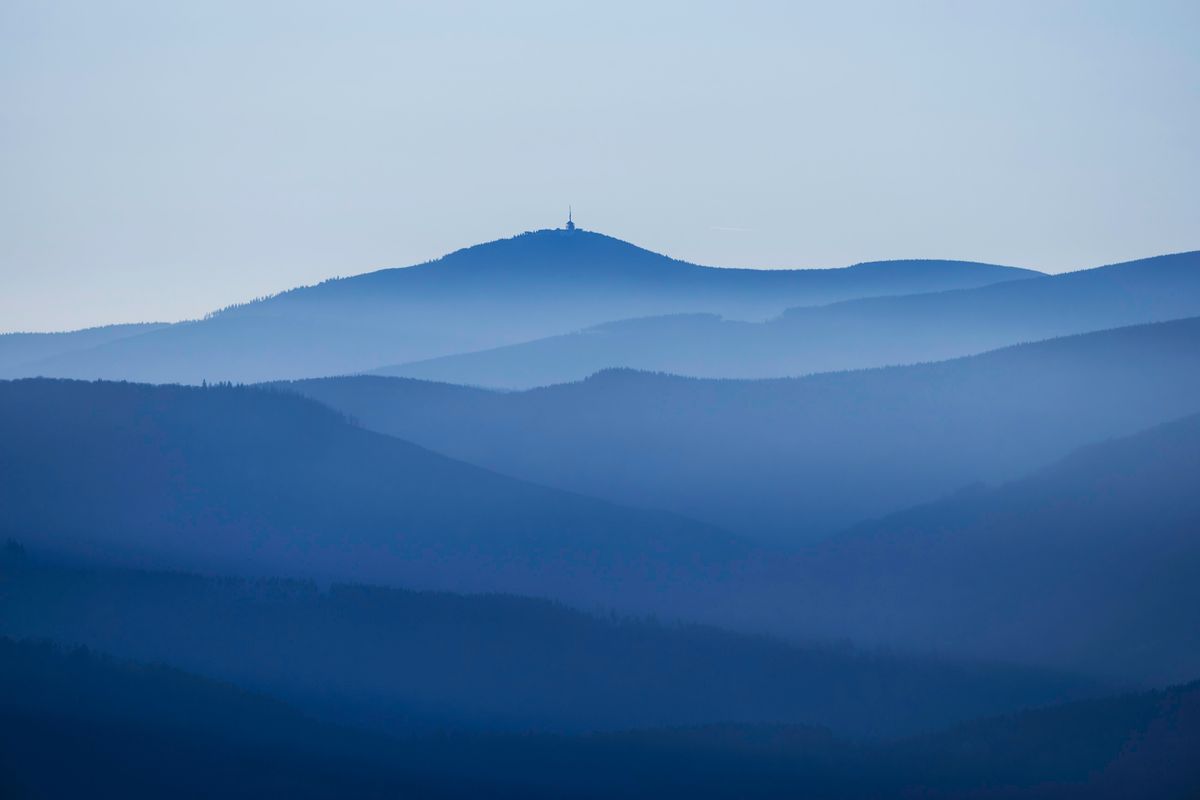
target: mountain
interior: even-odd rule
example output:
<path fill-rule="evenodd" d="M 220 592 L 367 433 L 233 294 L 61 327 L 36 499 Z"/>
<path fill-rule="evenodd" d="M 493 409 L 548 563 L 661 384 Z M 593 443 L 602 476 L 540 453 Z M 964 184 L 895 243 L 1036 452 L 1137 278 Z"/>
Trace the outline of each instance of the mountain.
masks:
<path fill-rule="evenodd" d="M 409 439 L 434 450 L 514 476 L 631 505 L 668 509 L 765 542 L 806 542 L 855 523 L 935 499 L 973 482 L 1011 480 L 1098 439 L 1129 433 L 1200 410 L 1200 317 L 1055 339 L 937 363 L 771 380 L 704 380 L 621 370 L 604 371 L 582 382 L 508 393 L 393 378 L 355 377 L 296 382 L 286 386 L 340 410 L 368 428 Z"/>
<path fill-rule="evenodd" d="M 849 298 L 977 286 L 1040 276 L 1034 271 L 967 262 L 935 261 L 881 262 L 831 270 L 761 270 L 708 268 L 673 260 L 610 237 L 585 231 L 542 230 L 461 250 L 426 264 L 337 279 L 222 310 L 205 318 L 8 368 L 6 377 L 32 376 L 123 379 L 155 382 L 252 381 L 351 373 L 397 363 L 510 344 L 571 331 L 615 319 L 680 312 L 711 312 L 735 317 L 762 318 L 791 306 L 821 304 Z"/>
<path fill-rule="evenodd" d="M 936 364 L 768 382 L 705 381 L 617 371 L 580 384 L 509 394 L 392 379 L 362 378 L 314 382 L 316 394 L 371 423 L 374 412 L 437 435 L 452 429 L 486 461 L 504 457 L 511 466 L 537 465 L 563 479 L 588 480 L 596 492 L 665 499 L 703 519 L 726 513 L 747 535 L 791 540 L 827 531 L 825 538 L 787 553 L 753 553 L 730 577 L 687 601 L 691 616 L 726 625 L 965 658 L 1006 659 L 1145 685 L 1162 685 L 1200 674 L 1199 597 L 1193 577 L 1200 569 L 1200 418 L 1195 415 L 1200 395 L 1200 320 L 1184 320 L 1069 337 Z M 860 517 L 859 525 L 844 535 L 795 521 L 831 519 Z M 918 494 L 945 495 L 912 509 Z"/>
<path fill-rule="evenodd" d="M 811 548 L 789 573 L 801 591 L 794 599 L 796 613 L 806 629 L 835 631 L 856 640 L 886 641 L 985 658 L 999 656 L 1099 674 L 1111 679 L 1166 684 L 1200 673 L 1200 509 L 1200 415 L 1195 415 L 1133 435 L 1090 446 L 1026 478 L 993 488 L 977 488 L 858 527 Z"/>
<path fill-rule="evenodd" d="M 791 643 L 704 627 L 590 615 L 546 601 L 515 596 L 418 592 L 374 586 L 336 584 L 326 588 L 295 581 L 209 578 L 188 574 L 74 567 L 10 555 L 0 567 L 6 606 L 0 632 L 11 637 L 46 639 L 89 647 L 144 662 L 166 663 L 280 697 L 314 714 L 349 724 L 400 733 L 447 729 L 578 732 L 728 722 L 817 724 L 848 735 L 877 737 L 928 731 L 965 719 L 1096 694 L 1097 683 L 1054 671 L 861 651 L 842 645 Z"/>
<path fill-rule="evenodd" d="M 10 372 L 22 370 L 27 364 L 36 363 L 67 353 L 101 346 L 117 340 L 165 328 L 167 323 L 144 323 L 137 324 L 113 325 L 60 333 L 14 333 L 0 334 L 0 370 Z"/>
<path fill-rule="evenodd" d="M 833 738 L 823 731 L 803 727 L 714 725 L 583 736 L 492 735 L 390 739 L 316 721 L 281 703 L 179 671 L 119 661 L 93 653 L 0 639 L 0 788 L 8 798 L 47 798 L 92 796 L 148 797 L 445 798 L 565 798 L 630 797 L 762 798 L 813 796 L 833 798 L 1125 798 L 1179 800 L 1195 795 L 1200 779 L 1193 755 L 1200 742 L 1200 688 L 1193 684 L 1164 691 L 1080 702 L 980 720 L 922 738 L 864 746 Z"/>
<path fill-rule="evenodd" d="M 354 427 L 326 408 L 293 394 L 252 388 L 164 386 L 29 379 L 0 383 L 0 532 L 58 552 L 94 555 L 123 563 L 196 567 L 236 573 L 297 575 L 469 590 L 516 590 L 589 602 L 632 600 L 640 594 L 665 592 L 684 576 L 716 575 L 748 549 L 740 540 L 713 528 L 662 512 L 634 510 L 504 477 L 433 453 L 409 443 Z"/>
<path fill-rule="evenodd" d="M 959 290 L 853 300 L 817 307 L 795 308 L 774 319 L 756 323 L 724 319 L 712 314 L 673 315 L 614 322 L 549 338 L 377 369 L 374 373 L 499 388 L 519 389 L 577 380 L 602 369 L 624 367 L 701 377 L 738 378 L 786 377 L 828 371 L 874 367 L 954 358 L 1017 343 L 1134 324 L 1200 315 L 1200 255 L 1199 251 L 1158 257 L 1058 275 Z"/>

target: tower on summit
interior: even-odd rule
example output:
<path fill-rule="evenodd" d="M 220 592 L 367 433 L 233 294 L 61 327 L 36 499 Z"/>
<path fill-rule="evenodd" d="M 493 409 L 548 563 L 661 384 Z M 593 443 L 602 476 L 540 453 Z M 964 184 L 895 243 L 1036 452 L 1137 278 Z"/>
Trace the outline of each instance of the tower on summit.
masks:
<path fill-rule="evenodd" d="M 575 231 L 576 227 L 573 221 L 572 210 L 570 205 L 569 207 L 568 220 L 566 224 L 565 229 L 569 232 Z"/>

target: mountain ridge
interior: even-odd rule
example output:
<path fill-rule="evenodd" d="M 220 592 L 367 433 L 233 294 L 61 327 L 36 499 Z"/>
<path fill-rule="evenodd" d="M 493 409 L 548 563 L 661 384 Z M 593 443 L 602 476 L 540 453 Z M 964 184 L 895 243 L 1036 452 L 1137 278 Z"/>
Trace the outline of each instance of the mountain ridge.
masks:
<path fill-rule="evenodd" d="M 32 332 L 22 331 L 0 334 L 0 370 L 18 368 L 27 363 L 41 361 L 59 354 L 97 346 L 112 341 L 158 330 L 171 324 L 160 322 L 113 324 L 59 332 Z"/>
<path fill-rule="evenodd" d="M 339 695 L 347 708 L 339 720 L 399 733 L 454 729 L 579 732 L 724 721 L 822 724 L 848 734 L 874 737 L 933 730 L 937 725 L 1040 703 L 1092 696 L 1108 687 L 1083 676 L 1004 663 L 957 662 L 939 657 L 887 653 L 819 642 L 787 641 L 706 626 L 582 611 L 549 600 L 509 594 L 437 592 L 358 584 L 317 584 L 276 578 L 251 580 L 193 574 L 69 565 L 34 554 L 17 559 L 0 555 L 0 577 L 5 588 L 4 636 L 57 640 L 148 662 L 171 664 L 281 696 L 319 710 Z M 725 694 L 705 695 L 704 688 L 731 674 L 739 676 Z"/>
<path fill-rule="evenodd" d="M 775 275 L 780 280 L 797 273 L 813 274 L 824 273 L 833 274 L 900 268 L 925 267 L 935 270 L 956 268 L 962 266 L 985 268 L 1014 277 L 1037 277 L 1046 274 L 1033 269 L 960 259 L 927 259 L 903 258 L 853 263 L 837 267 L 725 267 L 695 263 L 673 257 L 600 232 L 588 230 L 538 229 L 507 237 L 460 248 L 437 258 L 404 267 L 386 267 L 355 275 L 328 279 L 312 285 L 283 291 L 271 297 L 340 282 L 351 282 L 361 279 L 380 281 L 435 269 L 462 271 L 497 269 L 494 261 L 481 263 L 473 258 L 479 255 L 493 257 L 526 244 L 537 245 L 538 251 L 520 253 L 525 258 L 534 257 L 526 266 L 543 269 L 563 263 L 546 259 L 546 255 L 559 255 L 571 247 L 583 244 L 602 247 L 614 253 L 623 253 L 635 257 L 634 267 L 690 270 L 709 277 L 716 277 L 720 273 L 751 274 L 767 279 Z M 610 262 L 608 278 L 619 271 L 610 269 L 613 264 L 629 267 L 618 262 Z"/>
<path fill-rule="evenodd" d="M 820 630 L 835 630 L 856 640 L 895 641 L 918 647 L 934 642 L 954 652 L 972 651 L 977 657 L 1014 656 L 1038 642 L 1036 662 L 1068 670 L 1083 663 L 1103 679 L 1161 685 L 1184 680 L 1200 671 L 1200 638 L 1190 618 L 1176 610 L 1198 606 L 1200 595 L 1191 577 L 1200 566 L 1200 544 L 1193 535 L 1200 523 L 1200 504 L 1193 488 L 1200 483 L 1200 414 L 1195 413 L 1130 434 L 1093 442 L 1028 475 L 994 486 L 979 486 L 861 524 L 812 546 L 796 562 L 797 607 L 801 616 L 824 617 Z"/>
<path fill-rule="evenodd" d="M 0 742 L 5 756 L 0 785 L 6 796 L 73 797 L 101 794 L 128 798 L 191 797 L 396 798 L 575 798 L 620 797 L 769 798 L 803 795 L 862 800 L 887 797 L 966 798 L 1123 798 L 1132 796 L 1168 800 L 1188 796 L 1200 783 L 1200 775 L 1189 756 L 1200 741 L 1200 685 L 1195 683 L 1155 692 L 1055 705 L 966 723 L 925 736 L 864 745 L 811 726 L 709 724 L 568 737 L 530 734 L 386 737 L 307 716 L 301 709 L 190 673 L 115 659 L 107 655 L 0 638 Z M 155 769 L 146 769 L 147 753 L 155 755 Z"/>
<path fill-rule="evenodd" d="M 644 507 L 671 508 L 745 535 L 790 541 L 826 534 L 863 519 L 934 498 L 972 481 L 1012 478 L 1103 436 L 1128 433 L 1197 410 L 1190 398 L 1200 392 L 1200 317 L 1054 338 L 944 361 L 763 380 L 696 378 L 625 369 L 603 371 L 586 380 L 508 393 L 376 376 L 318 379 L 285 385 L 353 416 L 369 428 L 418 441 L 433 449 L 510 474 Z"/>
<path fill-rule="evenodd" d="M 473 246 L 417 266 L 385 269 L 289 290 L 260 300 L 233 305 L 196 320 L 93 347 L 26 362 L 3 372 L 5 377 L 35 376 L 193 383 L 221 381 L 253 382 L 364 371 L 381 366 L 531 340 L 619 319 L 668 313 L 708 312 L 736 318 L 771 317 L 789 306 L 819 304 L 848 298 L 987 284 L 1003 280 L 1038 280 L 1042 274 L 1016 268 L 966 262 L 904 261 L 901 268 L 852 267 L 826 270 L 763 270 L 702 267 L 664 256 L 600 233 L 546 230 Z"/>
<path fill-rule="evenodd" d="M 574 381 L 606 367 L 628 367 L 704 377 L 768 378 L 939 360 L 982 352 L 1015 343 L 1136 324 L 1200 315 L 1200 251 L 1191 251 L 1036 278 L 920 293 L 847 299 L 821 305 L 790 308 L 774 318 L 759 322 L 713 318 L 660 316 L 613 322 L 571 333 L 466 353 L 377 368 L 370 372 L 500 388 L 520 389 Z"/>
<path fill-rule="evenodd" d="M 482 591 L 514 591 L 571 598 L 584 603 L 619 597 L 621 585 L 655 594 L 694 572 L 717 574 L 749 549 L 740 538 L 705 524 L 658 511 L 631 508 L 510 478 L 347 423 L 343 414 L 295 394 L 250 387 L 196 387 L 27 379 L 0 383 L 0 531 L 66 555 L 88 555 L 114 563 L 167 566 L 186 564 L 239 574 L 283 574 Z M 70 494 L 70 505 L 53 499 Z"/>

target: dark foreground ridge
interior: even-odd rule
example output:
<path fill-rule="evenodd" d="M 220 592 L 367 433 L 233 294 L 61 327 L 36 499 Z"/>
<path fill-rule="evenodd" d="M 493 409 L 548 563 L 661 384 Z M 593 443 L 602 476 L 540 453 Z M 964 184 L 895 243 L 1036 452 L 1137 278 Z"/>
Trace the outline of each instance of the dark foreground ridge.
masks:
<path fill-rule="evenodd" d="M 332 726 L 270 699 L 171 669 L 118 662 L 90 651 L 70 651 L 0 638 L 0 790 L 6 797 L 47 798 L 106 795 L 130 798 L 287 796 L 296 798 L 371 797 L 634 797 L 765 798 L 807 796 L 838 798 L 1126 798 L 1182 800 L 1200 791 L 1200 766 L 1192 756 L 1200 747 L 1200 684 L 981 720 L 941 734 L 887 744 L 857 745 L 805 727 L 715 725 L 576 737 L 536 735 L 467 735 L 393 738 Z"/>
<path fill-rule="evenodd" d="M 83 645 L 146 662 L 161 662 L 269 691 L 300 706 L 348 722 L 395 732 L 440 729 L 576 732 L 701 724 L 713 722 L 818 724 L 850 736 L 888 736 L 924 731 L 972 717 L 1087 696 L 1100 690 L 1093 682 L 1049 671 L 859 651 L 844 645 L 798 645 L 706 627 L 590 615 L 542 600 L 505 595 L 465 595 L 339 584 L 326 589 L 298 581 L 215 579 L 180 573 L 68 568 L 12 555 L 0 565 L 6 612 L 0 633 Z"/>

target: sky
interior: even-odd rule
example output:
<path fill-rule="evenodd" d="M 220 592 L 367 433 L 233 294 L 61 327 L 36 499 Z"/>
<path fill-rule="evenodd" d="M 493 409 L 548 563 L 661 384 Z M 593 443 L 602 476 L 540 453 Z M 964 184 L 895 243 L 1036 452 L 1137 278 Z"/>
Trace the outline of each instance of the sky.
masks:
<path fill-rule="evenodd" d="M 1200 246 L 1200 2 L 1008 0 L 1001 2 L 354 2 L 5 0 L 0 5 L 0 331 L 65 329 L 118 322 L 193 318 L 225 305 L 330 277 L 417 263 L 467 245 L 562 224 L 569 203 L 579 224 L 688 261 L 719 266 L 834 267 L 867 260 L 919 257 L 964 258 L 1060 272 Z"/>

